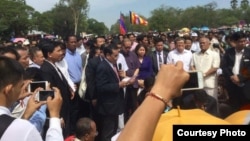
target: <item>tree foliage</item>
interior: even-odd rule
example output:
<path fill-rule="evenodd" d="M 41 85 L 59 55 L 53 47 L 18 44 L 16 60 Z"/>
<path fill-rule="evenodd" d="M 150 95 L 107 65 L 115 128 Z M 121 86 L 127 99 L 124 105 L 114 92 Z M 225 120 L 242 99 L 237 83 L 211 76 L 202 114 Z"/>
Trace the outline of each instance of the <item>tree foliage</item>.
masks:
<path fill-rule="evenodd" d="M 87 33 L 92 33 L 98 35 L 103 35 L 108 33 L 108 29 L 103 22 L 99 22 L 96 20 L 91 18 L 87 20 L 88 27 L 87 29 Z"/>
<path fill-rule="evenodd" d="M 60 0 L 60 3 L 65 5 L 69 7 L 71 15 L 72 15 L 74 27 L 74 34 L 76 35 L 78 31 L 78 26 L 81 21 L 81 19 L 83 19 L 87 17 L 88 9 L 89 11 L 88 6 L 89 6 L 87 0 Z"/>
<path fill-rule="evenodd" d="M 74 34 L 79 35 L 80 32 L 95 33 L 93 34 L 103 35 L 108 33 L 119 34 L 119 17 L 117 17 L 117 21 L 111 26 L 110 33 L 104 23 L 88 17 L 89 4 L 87 0 L 60 0 L 51 10 L 41 13 L 37 12 L 31 7 L 26 5 L 24 0 L 0 0 L 0 36 L 19 36 L 25 34 L 29 30 L 35 29 L 49 33 L 59 35 L 64 37 L 68 34 Z M 150 17 L 145 17 L 137 13 L 140 16 L 148 20 L 148 26 L 130 24 L 130 19 L 129 14 L 124 16 L 126 28 L 128 32 L 146 32 L 150 30 L 155 31 L 178 30 L 184 27 L 199 27 L 203 26 L 214 27 L 237 25 L 240 21 L 244 20 L 248 25 L 250 22 L 250 16 L 249 0 L 230 0 L 232 9 L 218 9 L 216 2 L 209 3 L 205 5 L 201 6 L 190 7 L 185 9 L 170 7 L 163 5 L 151 11 Z"/>
<path fill-rule="evenodd" d="M 30 26 L 30 22 L 29 17 L 34 13 L 34 9 L 32 7 L 25 5 L 25 3 L 21 0 L 0 0 L 0 32 L 2 35 L 13 36 L 21 36 L 25 34 Z"/>
<path fill-rule="evenodd" d="M 250 23 L 250 17 L 248 16 L 250 13 L 250 8 L 246 6 L 246 9 L 239 8 L 231 9 L 219 9 L 217 8 L 217 4 L 216 2 L 212 2 L 202 6 L 191 7 L 184 9 L 175 8 L 162 5 L 158 8 L 157 8 L 152 11 L 151 10 L 151 15 L 148 19 L 149 24 L 147 28 L 148 30 L 157 31 L 166 31 L 169 29 L 174 30 L 178 30 L 184 27 L 192 28 L 193 27 L 198 27 L 207 26 L 212 28 L 216 28 L 222 26 L 229 26 L 236 25 L 240 22 L 239 21 L 243 20 L 247 23 Z M 117 22 L 117 23 L 111 26 L 111 30 L 112 34 L 115 31 L 119 31 L 119 22 Z M 125 24 L 128 25 L 126 21 L 129 21 L 129 17 L 125 17 Z M 138 30 L 132 30 L 135 31 L 140 31 Z"/>
<path fill-rule="evenodd" d="M 242 0 L 241 3 L 241 5 L 240 5 L 243 10 L 246 10 L 249 6 L 249 1 L 247 0 Z"/>
<path fill-rule="evenodd" d="M 231 0 L 231 5 L 232 9 L 236 9 L 238 5 L 238 0 Z"/>

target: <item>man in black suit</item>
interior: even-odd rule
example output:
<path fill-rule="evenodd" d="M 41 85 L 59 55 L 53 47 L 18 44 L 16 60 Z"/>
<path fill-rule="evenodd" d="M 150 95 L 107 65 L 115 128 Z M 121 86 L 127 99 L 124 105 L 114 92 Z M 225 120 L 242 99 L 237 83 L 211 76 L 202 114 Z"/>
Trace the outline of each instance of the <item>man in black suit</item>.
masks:
<path fill-rule="evenodd" d="M 242 106 L 246 104 L 250 104 L 250 49 L 246 47 L 246 40 L 247 42 L 246 35 L 242 32 L 237 32 L 232 35 L 233 42 L 234 41 L 236 45 L 237 46 L 227 49 L 223 59 L 222 65 L 223 73 L 225 77 L 226 81 L 226 87 L 228 91 L 229 97 L 229 105 L 232 106 L 233 111 L 235 111 L 239 110 Z"/>
<path fill-rule="evenodd" d="M 44 80 L 49 82 L 51 87 L 56 87 L 60 90 L 63 101 L 62 107 L 60 113 L 61 118 L 64 122 L 63 134 L 65 138 L 66 137 L 71 134 L 70 133 L 70 101 L 73 97 L 75 93 L 71 92 L 70 88 L 67 81 L 63 75 L 57 67 L 56 68 L 55 62 L 62 60 L 63 54 L 61 47 L 62 43 L 53 41 L 49 41 L 44 43 L 40 46 L 44 56 L 46 59 L 40 68 L 41 70 L 43 80 Z"/>
<path fill-rule="evenodd" d="M 104 59 L 99 65 L 97 68 L 96 73 L 96 79 L 97 99 L 97 110 L 99 115 L 102 120 L 99 127 L 100 137 L 101 135 L 101 141 L 110 141 L 112 136 L 116 134 L 118 126 L 118 115 L 124 112 L 125 103 L 124 100 L 124 95 L 123 88 L 126 87 L 126 82 L 122 81 L 120 81 L 119 75 L 117 71 L 116 64 L 116 60 L 117 62 L 119 52 L 118 48 L 114 45 L 110 44 L 107 48 L 106 46 L 103 51 L 104 55 Z"/>
<path fill-rule="evenodd" d="M 164 42 L 161 38 L 157 37 L 155 39 L 154 37 L 155 51 L 150 54 L 152 61 L 153 67 L 152 65 L 153 69 L 154 75 L 157 75 L 158 71 L 159 71 L 160 67 L 162 64 L 166 64 L 167 62 L 166 63 L 168 53 L 169 52 L 163 49 L 164 47 Z"/>
<path fill-rule="evenodd" d="M 95 81 L 96 75 L 97 66 L 102 62 L 104 58 L 103 53 L 104 46 L 101 46 L 100 48 L 100 52 L 101 52 L 99 56 L 95 56 L 92 58 L 88 58 L 88 62 L 87 63 L 85 72 L 86 78 L 87 87 L 86 91 L 86 95 L 85 99 L 91 102 L 92 106 L 95 106 L 96 104 L 96 85 Z"/>
<path fill-rule="evenodd" d="M 100 128 L 97 126 L 101 125 L 99 123 L 101 119 L 100 118 L 97 112 L 96 106 L 97 100 L 97 95 L 96 80 L 95 82 L 96 76 L 96 71 L 98 66 L 103 60 L 104 59 L 103 54 L 103 50 L 104 46 L 103 46 L 100 48 L 101 52 L 99 56 L 95 56 L 92 58 L 88 58 L 87 67 L 86 65 L 85 74 L 87 87 L 86 91 L 86 95 L 84 99 L 84 100 L 89 102 L 90 114 L 90 116 L 95 122 L 98 130 Z M 101 140 L 99 135 L 94 139 L 97 141 Z"/>

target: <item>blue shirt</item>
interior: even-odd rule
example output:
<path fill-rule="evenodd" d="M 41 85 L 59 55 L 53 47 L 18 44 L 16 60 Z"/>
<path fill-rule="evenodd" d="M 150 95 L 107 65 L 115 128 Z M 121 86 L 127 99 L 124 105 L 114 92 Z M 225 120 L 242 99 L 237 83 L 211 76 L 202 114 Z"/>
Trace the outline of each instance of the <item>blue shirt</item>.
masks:
<path fill-rule="evenodd" d="M 36 111 L 29 120 L 37 129 L 40 133 L 42 133 L 46 118 L 46 110 L 47 106 L 46 105 L 42 105 L 39 110 Z"/>
<path fill-rule="evenodd" d="M 82 61 L 81 57 L 79 53 L 75 51 L 76 52 L 72 52 L 68 49 L 66 49 L 66 52 L 65 59 L 67 62 L 68 66 L 68 70 L 71 80 L 75 83 L 80 83 L 81 79 L 82 71 Z"/>

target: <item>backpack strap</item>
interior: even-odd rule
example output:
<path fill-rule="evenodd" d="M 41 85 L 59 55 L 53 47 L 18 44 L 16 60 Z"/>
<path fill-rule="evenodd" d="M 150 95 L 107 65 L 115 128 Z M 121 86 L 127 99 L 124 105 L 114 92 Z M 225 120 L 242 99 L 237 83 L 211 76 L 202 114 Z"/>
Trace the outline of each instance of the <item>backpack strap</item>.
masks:
<path fill-rule="evenodd" d="M 0 129 L 0 140 L 5 131 L 9 126 L 15 119 L 15 118 L 5 114 L 1 115 L 0 116 L 0 122 L 1 120 Z"/>

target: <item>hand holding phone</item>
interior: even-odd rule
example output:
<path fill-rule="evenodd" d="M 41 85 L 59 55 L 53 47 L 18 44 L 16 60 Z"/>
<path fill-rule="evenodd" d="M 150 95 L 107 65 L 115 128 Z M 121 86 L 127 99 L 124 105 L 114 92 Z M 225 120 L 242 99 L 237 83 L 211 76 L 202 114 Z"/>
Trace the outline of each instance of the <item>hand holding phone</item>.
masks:
<path fill-rule="evenodd" d="M 42 91 L 38 91 L 35 96 L 35 100 L 38 101 L 47 101 L 47 99 L 50 95 L 53 99 L 54 98 L 54 94 L 55 95 L 53 90 L 40 90 Z"/>
<path fill-rule="evenodd" d="M 22 116 L 22 119 L 24 119 L 28 120 L 37 110 L 38 109 L 44 104 L 46 104 L 46 101 L 37 102 L 36 98 L 35 100 L 35 95 L 32 94 L 29 99 L 24 113 Z"/>
<path fill-rule="evenodd" d="M 192 72 L 188 72 L 190 76 L 189 80 L 187 81 L 181 90 L 184 91 L 190 90 L 194 90 L 203 89 L 204 87 L 203 73 L 199 71 L 190 71 Z"/>
<path fill-rule="evenodd" d="M 54 94 L 54 98 L 52 99 L 51 97 L 47 98 L 47 107 L 50 114 L 50 117 L 58 117 L 60 116 L 61 106 L 63 101 L 62 100 L 61 94 L 59 89 L 54 87 L 53 86 Z"/>

